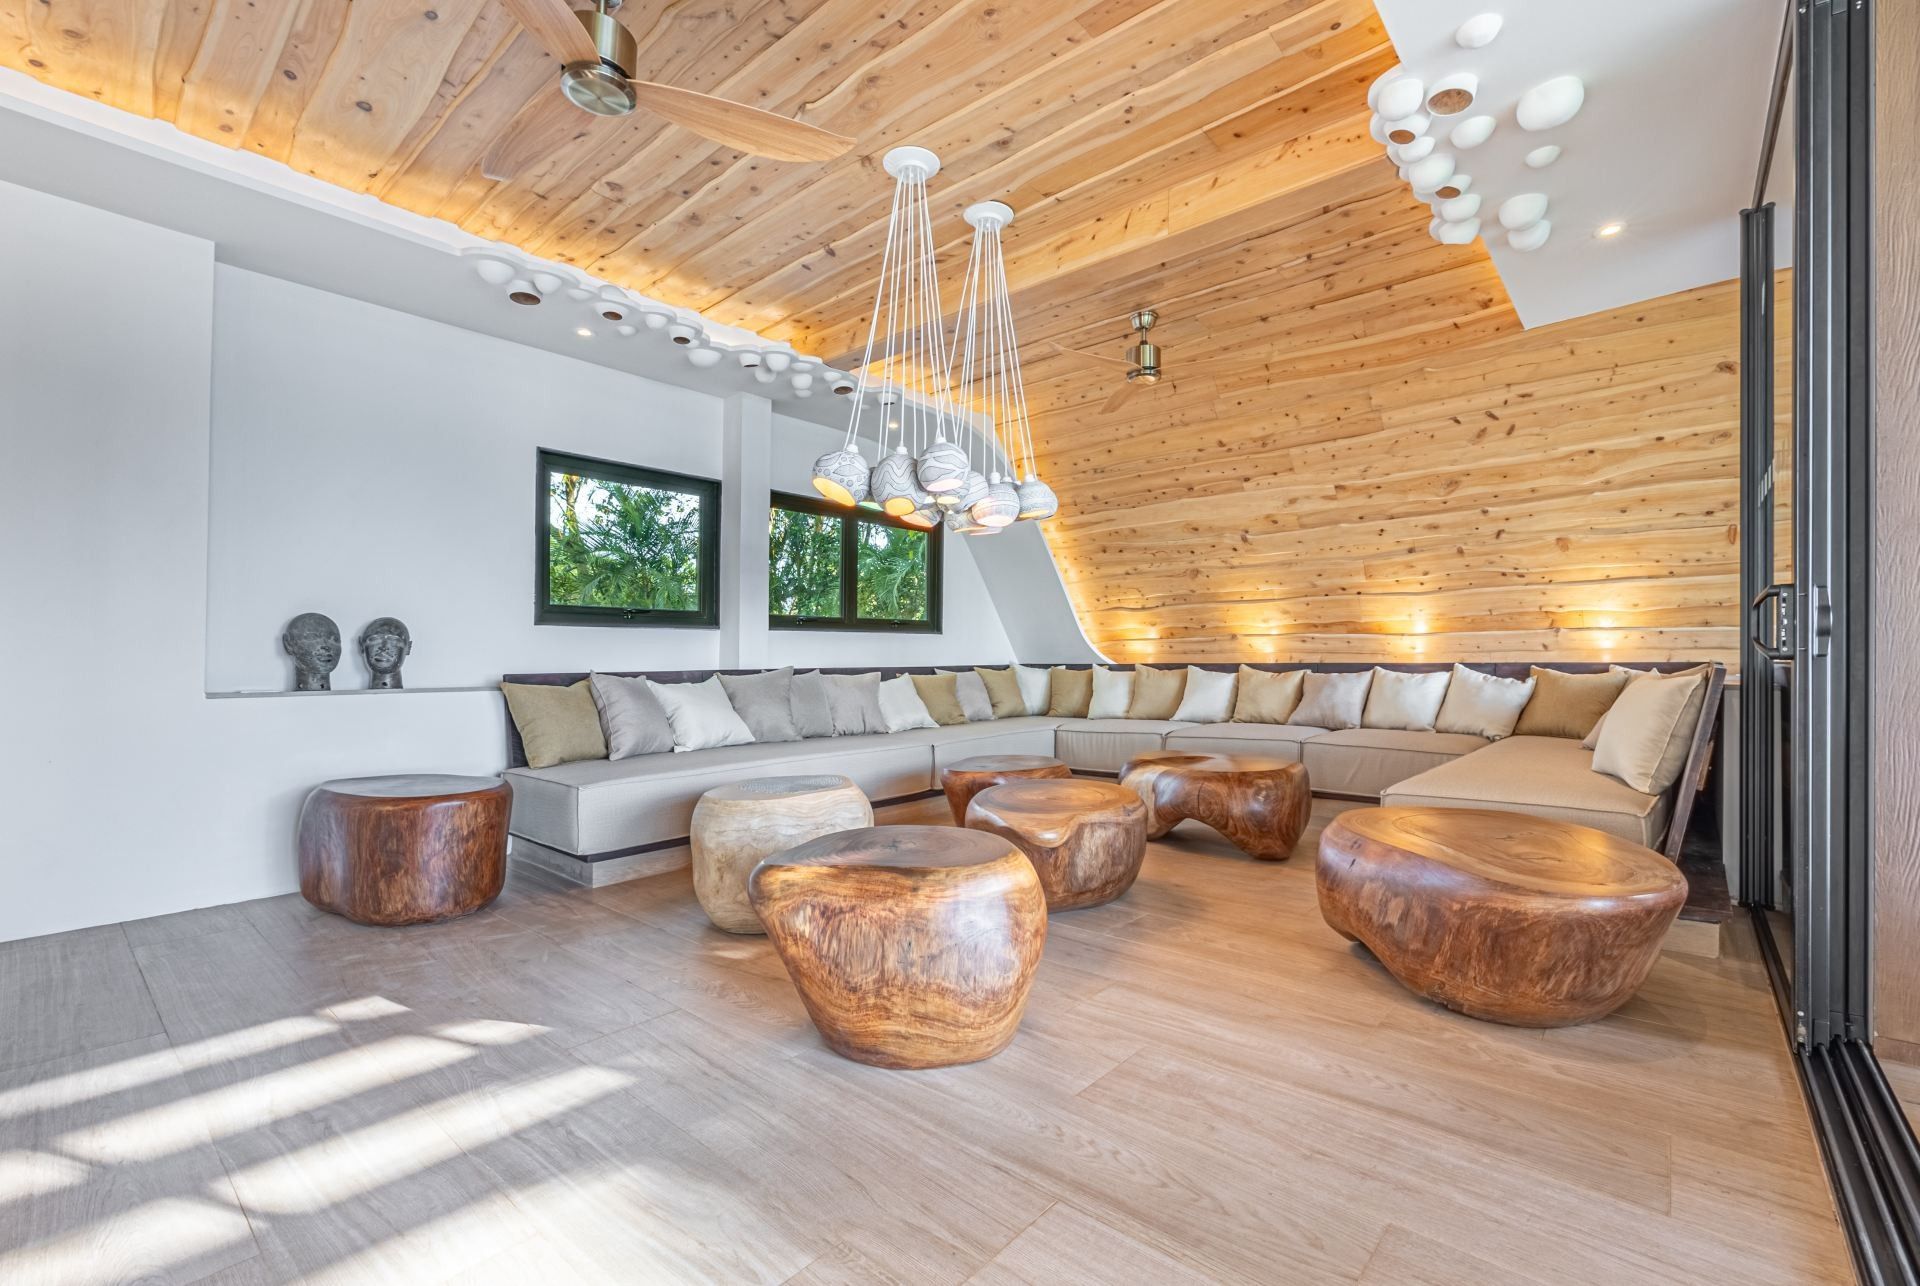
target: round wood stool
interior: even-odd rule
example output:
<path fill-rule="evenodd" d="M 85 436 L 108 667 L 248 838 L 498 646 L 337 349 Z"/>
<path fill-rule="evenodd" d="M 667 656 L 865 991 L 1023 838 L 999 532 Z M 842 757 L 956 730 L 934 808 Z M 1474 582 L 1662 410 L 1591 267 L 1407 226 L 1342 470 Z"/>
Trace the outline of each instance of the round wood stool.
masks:
<path fill-rule="evenodd" d="M 1306 768 L 1300 764 L 1265 756 L 1170 752 L 1140 754 L 1128 760 L 1121 774 L 1122 783 L 1136 791 L 1147 807 L 1148 839 L 1164 837 L 1179 821 L 1191 819 L 1212 827 L 1243 852 L 1262 861 L 1289 858 L 1307 822 L 1312 800 Z"/>
<path fill-rule="evenodd" d="M 1320 909 L 1329 927 L 1367 947 L 1396 979 L 1420 995 L 1470 1016 L 1519 1026 L 1552 1027 L 1592 1021 L 1623 1005 L 1645 980 L 1687 895 L 1686 879 L 1671 861 L 1630 841 L 1587 827 L 1522 814 L 1472 809 L 1400 807 L 1359 809 L 1339 814 L 1322 831 L 1316 877 Z"/>
<path fill-rule="evenodd" d="M 439 921 L 471 913 L 497 898 L 504 883 L 511 787 L 500 777 L 419 774 L 327 781 L 308 794 L 298 824 L 298 855 L 302 895 L 313 905 L 363 924 L 390 926 Z"/>
<path fill-rule="evenodd" d="M 1140 870 L 1146 846 L 1146 809 L 1137 792 L 1113 783 L 1075 779 L 1058 780 L 1016 780 L 986 789 L 971 799 L 965 825 L 1010 839 L 1034 863 L 1051 912 L 1099 905 L 1117 899 L 1132 886 Z"/>
<path fill-rule="evenodd" d="M 1046 900 L 1031 862 L 1008 841 L 986 833 L 939 826 L 896 826 L 840 832 L 770 856 L 755 869 L 749 881 L 750 898 L 813 1021 L 832 1050 L 852 1060 L 889 1068 L 929 1068 L 973 1062 L 999 1053 L 1015 1035 L 1046 936 Z"/>
<path fill-rule="evenodd" d="M 848 777 L 828 774 L 767 777 L 708 790 L 695 805 L 690 832 L 692 874 L 696 896 L 711 922 L 725 932 L 759 935 L 765 931 L 747 896 L 747 879 L 755 865 L 767 856 L 824 835 L 873 825 L 873 812 L 867 797 Z"/>
<path fill-rule="evenodd" d="M 1034 755 L 995 755 L 971 757 L 954 762 L 942 771 L 942 785 L 956 826 L 965 826 L 969 801 L 980 791 L 1013 780 L 1066 778 L 1071 776 L 1071 768 L 1056 758 Z"/>

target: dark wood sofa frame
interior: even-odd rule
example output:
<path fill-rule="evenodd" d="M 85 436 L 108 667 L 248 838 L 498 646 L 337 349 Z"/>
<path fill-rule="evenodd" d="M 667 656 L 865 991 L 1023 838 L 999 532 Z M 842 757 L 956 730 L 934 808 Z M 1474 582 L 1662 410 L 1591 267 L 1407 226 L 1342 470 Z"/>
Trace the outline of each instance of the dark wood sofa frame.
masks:
<path fill-rule="evenodd" d="M 1722 692 L 1728 678 L 1724 664 L 1712 663 L 1707 688 L 1660 851 L 1671 860 L 1678 862 L 1695 802 L 1705 783 L 1718 726 Z M 1292 663 L 1267 661 L 1238 663 L 1190 663 L 1202 670 L 1236 672 L 1242 666 L 1267 672 L 1300 669 L 1324 673 L 1350 673 L 1378 668 L 1406 672 L 1451 671 L 1453 662 L 1348 662 Z M 1526 678 L 1533 667 L 1568 673 L 1604 673 L 1613 662 L 1462 662 L 1467 668 L 1504 678 Z M 770 667 L 666 671 L 601 671 L 621 677 L 645 677 L 661 683 L 702 682 L 716 674 L 757 674 Z M 829 674 L 869 674 L 878 671 L 885 678 L 967 668 L 961 665 L 904 667 L 868 666 L 844 667 L 797 667 Z M 505 683 L 568 686 L 589 677 L 587 672 L 503 674 Z M 511 717 L 505 719 L 509 767 L 526 767 L 525 749 Z M 1701 662 L 1619 662 L 1633 668 L 1665 673 L 1694 668 Z M 675 846 L 685 840 L 671 840 L 592 857 L 612 857 Z M 1070 669 L 1092 669 L 1091 662 L 1052 663 Z M 1134 664 L 1113 664 L 1111 669 L 1134 670 Z M 905 800 L 876 800 L 879 804 L 897 803 Z M 933 791 L 912 798 L 925 798 L 940 792 Z M 1167 662 L 1166 669 L 1187 663 Z M 1001 662 L 985 668 L 1001 668 L 1007 663 Z"/>

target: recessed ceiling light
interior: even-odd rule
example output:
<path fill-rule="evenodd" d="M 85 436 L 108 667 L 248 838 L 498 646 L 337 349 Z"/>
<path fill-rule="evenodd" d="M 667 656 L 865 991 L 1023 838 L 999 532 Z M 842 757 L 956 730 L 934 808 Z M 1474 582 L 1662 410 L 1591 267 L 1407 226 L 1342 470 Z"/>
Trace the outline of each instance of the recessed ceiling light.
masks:
<path fill-rule="evenodd" d="M 1611 238 L 1620 234 L 1624 229 L 1624 224 L 1616 222 L 1606 224 L 1598 228 L 1595 235 L 1600 238 Z"/>
<path fill-rule="evenodd" d="M 576 334 L 583 338 L 591 338 L 593 335 L 593 331 L 585 327 L 581 327 L 576 329 Z"/>

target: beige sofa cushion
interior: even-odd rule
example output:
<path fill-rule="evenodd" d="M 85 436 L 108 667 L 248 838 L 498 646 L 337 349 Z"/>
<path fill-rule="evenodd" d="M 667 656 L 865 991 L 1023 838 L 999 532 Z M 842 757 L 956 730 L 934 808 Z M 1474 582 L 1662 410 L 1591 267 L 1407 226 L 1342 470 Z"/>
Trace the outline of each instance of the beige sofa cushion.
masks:
<path fill-rule="evenodd" d="M 1489 745 L 1483 737 L 1416 730 L 1359 728 L 1331 731 L 1305 741 L 1302 746 L 1302 762 L 1306 765 L 1312 790 L 1322 793 L 1378 797 L 1391 785 Z"/>
<path fill-rule="evenodd" d="M 941 726 L 965 725 L 967 718 L 959 702 L 955 674 L 942 672 L 931 674 L 915 674 L 911 676 L 915 687 L 932 718 Z"/>
<path fill-rule="evenodd" d="M 1448 671 L 1422 672 L 1398 671 L 1375 667 L 1361 723 L 1364 728 L 1432 731 L 1449 686 Z"/>
<path fill-rule="evenodd" d="M 1484 808 L 1537 815 L 1587 826 L 1658 849 L 1671 811 L 1671 797 L 1636 791 L 1615 779 L 1592 771 L 1592 754 L 1570 739 L 1516 735 L 1391 785 L 1382 795 L 1383 805 Z"/>
<path fill-rule="evenodd" d="M 1235 723 L 1284 724 L 1300 702 L 1306 670 L 1271 672 L 1243 666 L 1239 669 L 1237 698 L 1232 718 Z"/>
<path fill-rule="evenodd" d="M 1128 717 L 1135 720 L 1170 720 L 1179 708 L 1187 679 L 1185 669 L 1164 669 L 1143 665 L 1135 667 L 1133 691 Z"/>
<path fill-rule="evenodd" d="M 1046 712 L 1048 716 L 1064 718 L 1085 718 L 1088 712 L 1092 695 L 1093 677 L 1091 669 L 1078 670 L 1065 667 L 1055 667 L 1051 670 L 1049 704 Z"/>
<path fill-rule="evenodd" d="M 1027 713 L 1024 696 L 1021 691 L 1018 678 L 1012 667 L 998 669 L 988 668 L 976 668 L 976 673 L 980 676 L 988 691 L 993 718 L 997 719 L 1025 717 Z"/>
<path fill-rule="evenodd" d="M 589 680 L 582 680 L 569 686 L 504 683 L 500 684 L 530 767 L 549 767 L 578 761 L 605 760 L 608 750 Z"/>
<path fill-rule="evenodd" d="M 1302 699 L 1288 720 L 1293 723 L 1331 729 L 1356 728 L 1360 726 L 1372 677 L 1371 670 L 1347 673 L 1308 672 L 1304 677 Z"/>
<path fill-rule="evenodd" d="M 798 742 L 744 745 L 626 759 L 575 762 L 544 769 L 510 769 L 506 774 L 513 788 L 510 832 L 574 855 L 601 853 L 687 837 L 694 805 L 705 790 L 751 777 L 829 771 L 849 776 L 871 799 L 880 800 L 919 794 L 934 785 L 932 738 L 943 729 L 911 733 L 812 739 Z"/>
<path fill-rule="evenodd" d="M 1513 735 L 1557 737 L 1580 739 L 1586 737 L 1618 696 L 1630 676 L 1617 670 L 1591 674 L 1575 674 L 1534 666 L 1530 672 L 1536 686 L 1513 730 Z"/>
<path fill-rule="evenodd" d="M 1188 753 L 1241 754 L 1265 756 L 1292 762 L 1300 762 L 1304 743 L 1323 734 L 1326 730 L 1309 726 L 1259 723 L 1227 723 L 1176 728 L 1165 735 L 1165 749 Z"/>
<path fill-rule="evenodd" d="M 1529 702 L 1536 685 L 1535 679 L 1510 679 L 1488 674 L 1455 663 L 1445 698 L 1434 725 L 1436 731 L 1471 734 L 1497 739 L 1512 735 L 1517 720 Z"/>
<path fill-rule="evenodd" d="M 1115 719 L 1107 720 L 1067 719 L 1059 722 L 1055 737 L 1055 755 L 1075 770 L 1117 774 L 1132 755 L 1163 749 L 1168 732 L 1197 726 L 1160 720 Z"/>
<path fill-rule="evenodd" d="M 1658 794 L 1670 787 L 1682 772 L 1702 705 L 1705 675 L 1687 672 L 1669 678 L 1648 676 L 1631 680 L 1603 719 L 1593 749 L 1593 770 L 1615 777 L 1635 790 Z"/>

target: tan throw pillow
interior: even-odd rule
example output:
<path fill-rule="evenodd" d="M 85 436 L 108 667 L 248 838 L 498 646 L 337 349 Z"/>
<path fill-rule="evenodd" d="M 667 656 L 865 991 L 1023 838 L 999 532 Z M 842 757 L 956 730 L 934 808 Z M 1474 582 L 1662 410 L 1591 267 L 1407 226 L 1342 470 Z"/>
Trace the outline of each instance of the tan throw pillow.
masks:
<path fill-rule="evenodd" d="M 528 766 L 537 769 L 575 761 L 607 758 L 607 747 L 588 679 L 568 686 L 504 683 L 500 685 L 523 746 Z"/>
<path fill-rule="evenodd" d="M 1054 667 L 1051 671 L 1047 715 L 1051 717 L 1085 718 L 1088 714 L 1093 690 L 1093 674 L 1091 669 L 1070 669 L 1066 667 Z"/>
<path fill-rule="evenodd" d="M 1317 727 L 1330 730 L 1355 728 L 1360 726 L 1372 678 L 1372 670 L 1347 673 L 1326 673 L 1308 672 L 1304 678 L 1301 702 L 1287 721 L 1291 725 Z"/>
<path fill-rule="evenodd" d="M 1697 713 L 1704 679 L 1695 673 L 1673 677 L 1643 677 L 1629 682 L 1607 715 L 1593 752 L 1593 769 L 1646 794 L 1660 794 L 1673 784 L 1681 770 L 1693 725 L 1684 717 L 1690 707 Z M 1668 751 L 1676 742 L 1682 747 L 1676 763 Z"/>
<path fill-rule="evenodd" d="M 1536 679 L 1509 679 L 1487 674 L 1455 664 L 1445 700 L 1433 725 L 1437 732 L 1474 735 L 1500 740 L 1512 734 L 1517 721 L 1535 689 Z"/>
<path fill-rule="evenodd" d="M 1536 666 L 1530 671 L 1535 687 L 1533 693 L 1513 729 L 1513 735 L 1576 738 L 1586 737 L 1625 687 L 1629 675 L 1616 671 L 1588 674 L 1576 674 Z"/>
<path fill-rule="evenodd" d="M 1641 677 L 1676 677 L 1707 674 L 1711 668 L 1711 664 L 1702 664 L 1690 668 L 1664 673 L 1657 671 L 1617 666 L 1610 667 L 1609 673 L 1623 676 L 1628 685 Z M 1606 718 L 1604 713 L 1580 743 L 1583 749 L 1595 750 Z M 1688 725 L 1692 726 L 1698 715 L 1699 703 L 1694 703 L 1687 717 Z M 1701 693 L 1704 700 L 1704 686 Z"/>
<path fill-rule="evenodd" d="M 1397 671 L 1376 667 L 1360 725 L 1369 728 L 1404 730 L 1431 730 L 1445 698 L 1450 678 L 1448 671 L 1420 672 Z"/>
<path fill-rule="evenodd" d="M 1238 693 L 1232 716 L 1232 722 L 1284 724 L 1300 702 L 1306 670 L 1271 672 L 1241 666 L 1238 676 Z"/>
<path fill-rule="evenodd" d="M 959 702 L 957 691 L 957 675 L 943 672 L 932 674 L 915 674 L 911 676 L 915 688 L 932 718 L 941 726 L 952 726 L 969 722 Z"/>
<path fill-rule="evenodd" d="M 1025 716 L 1026 708 L 1015 671 L 1010 667 L 1002 669 L 975 668 L 985 685 L 989 694 L 993 719 L 1000 719 Z"/>
<path fill-rule="evenodd" d="M 1184 692 L 1187 677 L 1185 669 L 1162 669 L 1146 666 L 1136 666 L 1132 700 L 1128 712 L 1128 718 L 1138 720 L 1171 720 L 1178 709 Z"/>

